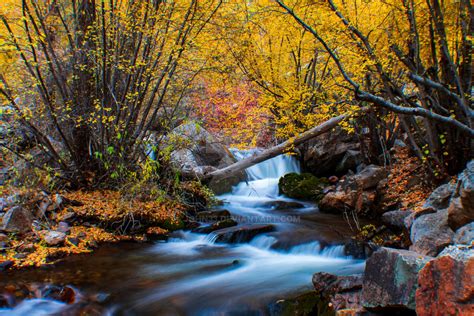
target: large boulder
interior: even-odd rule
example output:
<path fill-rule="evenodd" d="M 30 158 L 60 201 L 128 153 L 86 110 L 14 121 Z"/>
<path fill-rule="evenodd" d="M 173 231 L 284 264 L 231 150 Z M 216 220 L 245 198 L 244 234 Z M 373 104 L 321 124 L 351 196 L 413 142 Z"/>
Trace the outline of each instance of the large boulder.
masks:
<path fill-rule="evenodd" d="M 382 213 L 381 219 L 382 223 L 388 227 L 395 230 L 402 231 L 406 229 L 405 220 L 408 216 L 410 216 L 412 212 L 410 211 L 398 210 L 394 210 L 396 211 L 390 211 L 383 214 Z"/>
<path fill-rule="evenodd" d="M 253 224 L 249 225 L 236 226 L 219 230 L 213 232 L 215 242 L 222 243 L 243 243 L 251 241 L 254 237 L 260 234 L 274 231 L 275 227 L 272 225 L 260 224 Z"/>
<path fill-rule="evenodd" d="M 376 211 L 376 204 L 378 195 L 376 188 L 380 181 L 382 181 L 386 178 L 388 174 L 385 168 L 373 165 L 370 165 L 363 168 L 357 174 L 344 177 L 338 184 L 334 190 L 328 192 L 321 200 L 319 204 L 319 208 L 322 212 L 335 213 L 341 213 L 350 210 L 350 211 L 354 210 L 360 215 L 367 215 Z"/>
<path fill-rule="evenodd" d="M 291 198 L 318 201 L 323 197 L 323 191 L 325 187 L 329 185 L 328 179 L 324 178 L 319 178 L 309 173 L 304 173 L 300 174 L 294 173 L 290 173 L 285 175 L 279 179 L 279 190 L 280 194 L 284 194 Z"/>
<path fill-rule="evenodd" d="M 430 195 L 425 202 L 422 208 L 424 213 L 435 212 L 439 209 L 443 209 L 448 207 L 450 200 L 455 188 L 455 186 L 449 183 L 440 186 L 435 189 Z"/>
<path fill-rule="evenodd" d="M 20 206 L 15 206 L 10 209 L 2 218 L 2 230 L 8 232 L 21 233 L 25 233 L 31 231 L 34 218 L 33 214 L 29 210 L 25 209 Z"/>
<path fill-rule="evenodd" d="M 388 176 L 388 171 L 384 167 L 373 165 L 369 165 L 364 168 L 358 173 L 354 177 L 354 181 L 356 182 L 358 190 L 365 190 L 369 189 L 374 188 L 378 185 L 378 183 L 384 179 Z"/>
<path fill-rule="evenodd" d="M 327 133 L 316 137 L 300 146 L 300 149 L 302 153 L 303 167 L 308 171 L 317 176 L 332 176 L 336 169 L 340 175 L 345 174 L 353 165 L 349 163 L 342 163 L 345 157 L 348 160 L 353 159 L 346 156 L 349 151 L 357 151 L 360 147 L 359 143 L 356 136 L 349 134 L 340 128 L 336 128 L 331 133 Z"/>
<path fill-rule="evenodd" d="M 393 308 L 404 308 L 414 310 L 416 306 L 415 303 L 415 295 L 417 288 L 418 273 L 423 266 L 432 259 L 431 257 L 423 256 L 415 252 L 382 247 L 377 251 L 373 253 L 366 263 L 362 293 L 362 305 L 368 309 L 379 310 L 389 310 Z"/>
<path fill-rule="evenodd" d="M 324 272 L 320 272 L 313 275 L 312 281 L 316 292 L 318 294 L 323 298 L 329 301 L 336 312 L 337 311 L 347 309 L 359 309 L 361 300 L 361 292 L 363 281 L 362 275 L 338 276 Z"/>
<path fill-rule="evenodd" d="M 460 246 L 450 246 L 443 251 L 437 258 L 429 262 L 423 267 L 419 273 L 418 280 L 419 285 L 416 294 L 416 311 L 418 316 L 444 315 L 474 315 L 474 251 L 472 247 Z"/>
<path fill-rule="evenodd" d="M 178 168 L 184 177 L 198 178 L 209 172 L 226 167 L 236 162 L 235 158 L 230 151 L 205 129 L 195 122 L 191 122 L 179 126 L 173 130 L 167 138 L 165 144 L 177 147 L 171 154 L 170 158 L 174 166 Z M 233 176 L 223 179 L 211 179 L 209 185 L 210 188 L 218 194 L 230 191 L 232 186 L 245 179 L 245 172 L 241 171 Z"/>
<path fill-rule="evenodd" d="M 360 166 L 363 162 L 363 157 L 362 153 L 358 150 L 348 150 L 344 155 L 340 162 L 338 164 L 335 169 L 335 173 L 338 174 L 343 174 L 347 172 L 349 170 L 356 171 L 358 166 Z"/>
<path fill-rule="evenodd" d="M 473 245 L 474 241 L 474 222 L 472 222 L 458 229 L 455 233 L 453 240 L 455 244 Z"/>
<path fill-rule="evenodd" d="M 420 216 L 414 220 L 411 226 L 410 238 L 412 243 L 410 250 L 418 252 L 424 255 L 435 256 L 447 246 L 453 243 L 454 232 L 452 230 L 448 225 L 448 214 L 447 209 L 441 209 L 436 212 Z"/>
<path fill-rule="evenodd" d="M 457 185 L 452 197 L 448 210 L 448 223 L 451 228 L 455 230 L 464 225 L 474 221 L 474 160 L 469 162 L 465 170 L 459 175 Z"/>
<path fill-rule="evenodd" d="M 196 233 L 207 234 L 211 233 L 211 232 L 219 230 L 230 227 L 237 226 L 238 224 L 234 219 L 228 218 L 214 223 L 196 228 L 192 230 L 192 231 Z"/>
<path fill-rule="evenodd" d="M 320 211 L 327 213 L 341 213 L 347 210 L 354 209 L 357 192 L 352 190 L 342 190 L 339 186 L 335 191 L 331 191 L 326 194 L 321 200 L 318 205 Z"/>

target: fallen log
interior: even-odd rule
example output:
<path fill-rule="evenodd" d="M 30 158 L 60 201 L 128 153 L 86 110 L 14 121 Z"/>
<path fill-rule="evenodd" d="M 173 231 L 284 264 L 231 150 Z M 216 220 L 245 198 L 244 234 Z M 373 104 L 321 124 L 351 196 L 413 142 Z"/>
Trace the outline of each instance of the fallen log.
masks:
<path fill-rule="evenodd" d="M 231 176 L 240 171 L 261 162 L 282 154 L 290 148 L 301 144 L 313 138 L 329 131 L 336 126 L 348 116 L 344 114 L 330 119 L 319 125 L 293 138 L 273 147 L 267 149 L 256 155 L 246 158 L 224 168 L 220 169 L 204 174 L 203 179 L 206 180 L 214 179 L 215 180 L 224 179 Z"/>

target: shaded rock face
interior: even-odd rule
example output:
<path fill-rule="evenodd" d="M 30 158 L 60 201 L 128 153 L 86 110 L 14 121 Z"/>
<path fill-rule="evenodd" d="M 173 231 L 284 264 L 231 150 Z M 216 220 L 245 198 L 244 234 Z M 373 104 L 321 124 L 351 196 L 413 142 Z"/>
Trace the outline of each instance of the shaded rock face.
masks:
<path fill-rule="evenodd" d="M 168 138 L 167 143 L 172 142 L 171 139 L 179 139 L 181 142 L 189 145 L 171 152 L 171 161 L 181 172 L 184 177 L 200 177 L 204 174 L 233 164 L 236 160 L 230 151 L 213 137 L 209 132 L 194 122 L 193 122 L 176 127 Z M 210 179 L 209 187 L 218 194 L 230 191 L 231 187 L 236 184 L 245 179 L 245 172 L 243 171 L 234 176 L 224 179 Z"/>
<path fill-rule="evenodd" d="M 318 295 L 313 291 L 311 291 L 294 297 L 282 299 L 270 304 L 268 307 L 268 314 L 271 316 L 304 316 L 317 315 L 319 316 L 332 315 L 334 314 L 327 305 L 327 303 L 322 301 Z"/>
<path fill-rule="evenodd" d="M 374 188 L 378 185 L 378 183 L 387 177 L 388 173 L 386 169 L 382 167 L 374 165 L 369 165 L 363 169 L 353 177 L 357 185 L 357 188 L 363 190 Z"/>
<path fill-rule="evenodd" d="M 312 281 L 316 292 L 319 295 L 330 302 L 335 311 L 337 311 L 348 309 L 360 309 L 361 292 L 363 281 L 363 275 L 338 276 L 324 272 L 320 272 L 313 275 Z"/>
<path fill-rule="evenodd" d="M 271 232 L 275 230 L 275 227 L 272 225 L 262 225 L 256 224 L 254 225 L 246 225 L 227 228 L 219 230 L 214 232 L 215 236 L 215 242 L 224 243 L 243 243 L 251 241 L 256 235 L 263 233 Z"/>
<path fill-rule="evenodd" d="M 345 155 L 350 151 L 358 151 L 360 146 L 355 135 L 349 135 L 340 128 L 336 128 L 333 132 L 324 134 L 316 137 L 300 147 L 302 154 L 303 169 L 317 176 L 332 176 L 335 170 L 342 175 L 346 173 L 349 169 L 353 167 L 349 162 L 350 158 Z M 346 163 L 342 163 L 342 162 L 346 156 Z"/>
<path fill-rule="evenodd" d="M 424 212 L 428 213 L 431 212 L 436 212 L 436 210 L 441 209 L 447 208 L 452 195 L 455 188 L 452 184 L 448 183 L 440 186 L 433 191 L 425 202 L 423 206 Z"/>
<path fill-rule="evenodd" d="M 431 258 L 410 251 L 393 249 L 383 247 L 377 251 L 367 260 L 366 264 L 362 294 L 362 305 L 368 309 L 381 310 L 395 308 L 405 308 L 415 310 L 415 295 L 417 288 L 418 272 Z"/>
<path fill-rule="evenodd" d="M 384 224 L 388 227 L 396 230 L 401 231 L 406 229 L 405 220 L 411 213 L 413 212 L 409 211 L 395 210 L 397 211 L 390 211 L 385 213 L 381 216 L 381 220 L 383 224 Z"/>
<path fill-rule="evenodd" d="M 468 163 L 466 168 L 459 176 L 457 185 L 448 208 L 448 223 L 451 228 L 455 230 L 464 225 L 474 221 L 474 160 Z"/>
<path fill-rule="evenodd" d="M 418 278 L 419 286 L 416 292 L 416 311 L 418 316 L 444 315 L 474 315 L 474 251 L 472 247 L 454 246 L 450 246 L 443 251 L 437 258 L 427 263 L 420 272 Z"/>
<path fill-rule="evenodd" d="M 7 232 L 12 232 L 25 233 L 31 231 L 31 229 L 34 218 L 33 214 L 29 211 L 19 206 L 15 206 L 10 209 L 2 218 L 2 229 Z"/>
<path fill-rule="evenodd" d="M 365 215 L 376 212 L 376 204 L 378 193 L 376 189 L 377 185 L 387 177 L 388 173 L 385 168 L 373 165 L 369 165 L 364 168 L 357 174 L 349 176 L 339 182 L 337 186 L 334 190 L 327 193 L 322 199 L 319 204 L 319 208 L 322 212 L 335 213 L 341 213 L 348 210 L 355 210 L 358 214 Z"/>
<path fill-rule="evenodd" d="M 471 245 L 474 241 L 474 222 L 472 222 L 458 229 L 455 233 L 453 240 L 455 244 Z"/>
<path fill-rule="evenodd" d="M 434 213 L 421 216 L 415 219 L 411 227 L 411 231 L 410 238 L 412 242 L 412 246 L 410 246 L 410 250 L 418 252 L 424 255 L 435 256 L 447 246 L 453 243 L 454 233 L 448 225 L 448 213 L 446 209 L 442 209 Z"/>
<path fill-rule="evenodd" d="M 318 201 L 323 197 L 323 189 L 330 183 L 324 178 L 319 178 L 311 174 L 307 173 L 298 174 L 294 173 L 290 173 L 280 178 L 278 186 L 280 194 L 284 194 L 291 198 Z"/>
<path fill-rule="evenodd" d="M 305 207 L 303 204 L 293 201 L 274 200 L 276 201 L 273 201 L 265 202 L 262 206 L 267 208 L 267 207 L 278 210 L 290 210 L 303 208 Z"/>

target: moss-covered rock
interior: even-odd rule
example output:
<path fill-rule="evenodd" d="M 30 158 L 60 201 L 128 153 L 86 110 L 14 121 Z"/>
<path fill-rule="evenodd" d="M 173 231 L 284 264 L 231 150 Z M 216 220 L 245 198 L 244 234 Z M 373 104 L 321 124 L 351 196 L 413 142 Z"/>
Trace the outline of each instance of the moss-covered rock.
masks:
<path fill-rule="evenodd" d="M 292 198 L 316 201 L 317 202 L 321 200 L 324 195 L 322 190 L 330 184 L 326 178 L 319 178 L 309 173 L 304 173 L 300 174 L 294 173 L 290 173 L 280 178 L 279 183 L 279 190 L 280 194 L 284 194 L 289 197 Z"/>
<path fill-rule="evenodd" d="M 291 316 L 295 315 L 302 316 L 310 315 L 327 316 L 331 316 L 336 315 L 334 311 L 328 304 L 329 302 L 322 298 L 314 291 L 309 291 L 311 292 L 304 293 L 295 297 L 284 299 L 279 300 L 269 305 L 268 308 L 269 315 L 274 316 Z"/>

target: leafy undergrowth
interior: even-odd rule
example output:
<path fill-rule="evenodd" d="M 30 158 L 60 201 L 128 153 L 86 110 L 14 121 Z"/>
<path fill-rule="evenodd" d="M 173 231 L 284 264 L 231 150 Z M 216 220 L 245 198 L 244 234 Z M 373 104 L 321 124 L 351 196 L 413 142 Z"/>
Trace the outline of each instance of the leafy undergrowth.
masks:
<path fill-rule="evenodd" d="M 3 189 L 1 194 L 16 194 L 18 200 L 15 204 L 29 210 L 36 217 L 31 231 L 20 234 L 8 233 L 0 251 L 0 263 L 8 261 L 11 269 L 18 269 L 28 267 L 37 267 L 47 264 L 52 264 L 69 255 L 92 252 L 99 244 L 122 241 L 145 241 L 150 238 L 157 238 L 165 236 L 170 230 L 180 229 L 184 227 L 184 219 L 188 206 L 169 197 L 163 198 L 137 196 L 133 198 L 119 191 L 106 190 L 88 191 L 62 192 L 52 196 L 40 191 Z M 44 237 L 48 232 L 60 230 L 60 225 L 66 224 L 66 239 L 55 246 L 48 245 Z M 46 200 L 48 206 L 43 215 L 38 215 L 38 210 Z"/>
<path fill-rule="evenodd" d="M 13 268 L 35 267 L 39 267 L 46 264 L 52 264 L 69 255 L 87 253 L 91 252 L 97 247 L 99 243 L 111 242 L 115 242 L 123 240 L 131 240 L 133 236 L 118 235 L 108 232 L 101 228 L 95 227 L 73 226 L 64 244 L 61 246 L 50 247 L 43 241 L 39 233 L 34 233 L 22 238 L 12 238 L 8 249 L 5 254 L 2 254 L 4 260 L 8 260 L 13 262 Z M 71 240 L 77 240 L 76 246 Z"/>
<path fill-rule="evenodd" d="M 390 167 L 390 173 L 388 177 L 387 187 L 386 200 L 398 204 L 400 210 L 406 210 L 410 209 L 416 212 L 420 210 L 425 201 L 434 189 L 434 183 L 428 179 L 429 173 L 426 166 L 416 157 L 411 155 L 408 148 L 402 148 L 398 147 L 395 152 L 393 158 L 394 161 Z"/>

